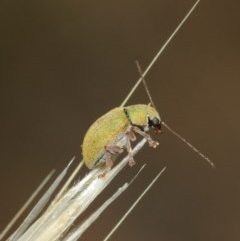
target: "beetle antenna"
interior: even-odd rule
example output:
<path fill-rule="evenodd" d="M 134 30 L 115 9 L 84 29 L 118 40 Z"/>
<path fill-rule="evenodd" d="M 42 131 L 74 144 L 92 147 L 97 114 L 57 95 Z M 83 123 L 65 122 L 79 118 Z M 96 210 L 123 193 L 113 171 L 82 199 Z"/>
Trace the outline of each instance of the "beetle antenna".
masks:
<path fill-rule="evenodd" d="M 173 134 L 177 137 L 187 145 L 195 152 L 208 162 L 214 169 L 215 167 L 215 166 L 213 162 L 206 156 L 202 153 L 194 146 L 179 134 L 171 128 L 164 122 L 162 120 L 161 124 Z"/>
<path fill-rule="evenodd" d="M 139 63 L 139 61 L 135 61 L 138 71 L 139 72 L 141 81 L 143 84 L 149 99 L 153 107 L 156 109 L 156 107 L 151 96 L 147 83 L 144 78 L 143 75 L 143 73 L 141 67 Z"/>
<path fill-rule="evenodd" d="M 208 162 L 214 169 L 215 167 L 215 166 L 213 162 L 207 157 L 202 153 L 194 146 L 179 134 L 167 125 L 165 122 L 161 121 L 161 124 L 173 134 L 182 141 L 188 146 L 195 152 Z M 141 67 L 138 61 L 136 61 L 136 66 L 137 64 L 138 71 L 140 75 L 140 78 L 144 86 L 150 101 L 153 107 L 156 109 L 155 105 L 151 96 L 149 89 L 147 85 L 147 83 L 144 78 L 142 72 Z"/>

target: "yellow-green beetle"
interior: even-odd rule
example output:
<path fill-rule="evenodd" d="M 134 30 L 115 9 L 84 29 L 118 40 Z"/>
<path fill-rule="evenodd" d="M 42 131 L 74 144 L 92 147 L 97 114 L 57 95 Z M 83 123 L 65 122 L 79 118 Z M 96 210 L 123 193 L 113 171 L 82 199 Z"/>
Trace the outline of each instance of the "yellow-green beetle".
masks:
<path fill-rule="evenodd" d="M 159 143 L 153 140 L 152 140 L 150 136 L 146 133 L 150 127 L 154 128 L 158 132 L 160 132 L 161 126 L 161 120 L 159 114 L 152 106 L 143 104 L 137 104 L 126 107 L 118 107 L 109 111 L 98 119 L 91 125 L 86 134 L 83 141 L 82 148 L 83 159 L 87 167 L 91 169 L 102 163 L 106 163 L 106 166 L 110 169 L 113 164 L 111 157 L 114 154 L 121 153 L 125 149 L 127 150 L 129 158 L 129 166 L 134 166 L 135 162 L 132 155 L 130 142 L 136 140 L 135 133 L 139 134 L 146 138 L 151 146 L 155 148 Z"/>

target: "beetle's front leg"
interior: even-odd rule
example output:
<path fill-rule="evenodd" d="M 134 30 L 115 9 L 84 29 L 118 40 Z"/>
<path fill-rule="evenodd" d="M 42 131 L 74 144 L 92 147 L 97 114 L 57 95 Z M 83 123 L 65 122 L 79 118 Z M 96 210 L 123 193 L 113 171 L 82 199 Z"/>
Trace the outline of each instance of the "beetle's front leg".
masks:
<path fill-rule="evenodd" d="M 145 132 L 141 130 L 136 126 L 132 126 L 132 131 L 134 131 L 134 132 L 139 134 L 145 138 L 146 138 L 146 139 L 151 147 L 156 148 L 159 144 L 158 142 L 153 140 L 150 135 Z"/>

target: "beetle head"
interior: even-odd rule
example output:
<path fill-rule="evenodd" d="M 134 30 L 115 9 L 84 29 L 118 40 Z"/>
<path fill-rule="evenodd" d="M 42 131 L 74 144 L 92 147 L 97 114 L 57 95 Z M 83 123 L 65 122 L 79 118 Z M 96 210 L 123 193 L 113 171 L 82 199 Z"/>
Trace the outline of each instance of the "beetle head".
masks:
<path fill-rule="evenodd" d="M 148 126 L 154 128 L 155 132 L 157 133 L 161 133 L 161 121 L 159 117 L 155 116 L 151 119 L 148 115 Z"/>

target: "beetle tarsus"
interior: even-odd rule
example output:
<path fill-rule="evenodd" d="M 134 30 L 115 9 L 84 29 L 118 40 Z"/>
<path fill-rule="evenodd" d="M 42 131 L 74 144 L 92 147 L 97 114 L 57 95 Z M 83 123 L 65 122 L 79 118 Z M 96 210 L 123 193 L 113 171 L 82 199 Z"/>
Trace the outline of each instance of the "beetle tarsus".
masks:
<path fill-rule="evenodd" d="M 98 178 L 105 178 L 106 175 L 108 171 L 104 171 L 104 172 L 98 175 Z"/>
<path fill-rule="evenodd" d="M 160 144 L 156 141 L 152 140 L 153 141 L 149 142 L 149 145 L 154 148 L 155 148 Z"/>
<path fill-rule="evenodd" d="M 106 161 L 105 162 L 106 170 L 103 170 L 105 171 L 98 176 L 100 178 L 104 178 L 106 175 L 111 169 L 113 165 L 113 162 L 110 158 L 110 153 L 107 153 L 107 155 L 105 155 L 105 159 L 107 157 Z"/>
<path fill-rule="evenodd" d="M 136 162 L 132 156 L 130 156 L 128 162 L 129 166 L 132 167 L 136 164 Z"/>

